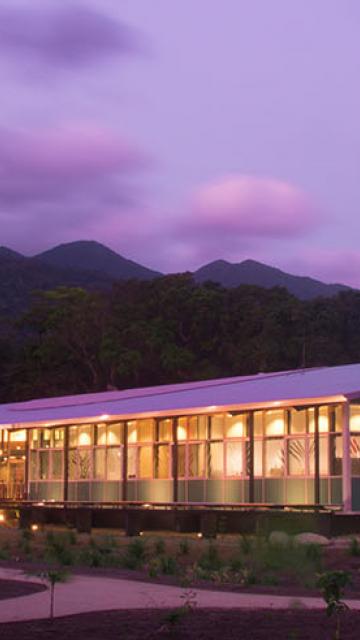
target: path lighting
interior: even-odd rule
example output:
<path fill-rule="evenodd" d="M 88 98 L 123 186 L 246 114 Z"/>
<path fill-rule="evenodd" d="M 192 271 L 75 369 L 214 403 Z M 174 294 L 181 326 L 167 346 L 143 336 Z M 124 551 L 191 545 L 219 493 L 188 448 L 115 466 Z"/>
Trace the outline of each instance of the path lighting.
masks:
<path fill-rule="evenodd" d="M 197 532 L 197 536 L 200 540 L 203 536 L 203 535 L 200 531 L 198 534 Z"/>
<path fill-rule="evenodd" d="M 5 521 L 5 515 L 4 513 L 0 513 L 0 523 L 4 523 Z"/>
<path fill-rule="evenodd" d="M 39 527 L 37 524 L 32 524 L 31 527 L 31 531 L 38 531 Z"/>

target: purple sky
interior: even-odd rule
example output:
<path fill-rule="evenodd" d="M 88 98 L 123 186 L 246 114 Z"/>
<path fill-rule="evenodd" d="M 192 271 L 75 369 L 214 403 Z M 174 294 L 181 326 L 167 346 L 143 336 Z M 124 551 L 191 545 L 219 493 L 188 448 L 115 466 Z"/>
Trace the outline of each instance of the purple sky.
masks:
<path fill-rule="evenodd" d="M 1 244 L 31 254 L 55 244 L 78 239 L 95 239 L 146 265 L 166 271 L 192 269 L 218 257 L 236 262 L 249 257 L 298 273 L 360 286 L 360 205 L 360 0 L 30 0 L 2 0 L 0 7 L 0 200 Z"/>

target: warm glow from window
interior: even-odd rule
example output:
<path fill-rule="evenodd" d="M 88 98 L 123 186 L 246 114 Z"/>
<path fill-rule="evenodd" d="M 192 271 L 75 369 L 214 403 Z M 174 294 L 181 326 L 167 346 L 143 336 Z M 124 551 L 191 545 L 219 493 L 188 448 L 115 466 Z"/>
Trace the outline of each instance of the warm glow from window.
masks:
<path fill-rule="evenodd" d="M 267 436 L 272 436 L 283 435 L 285 432 L 285 415 L 283 410 L 278 411 L 274 410 L 275 411 L 267 411 L 265 415 L 265 431 Z"/>
<path fill-rule="evenodd" d="M 227 416 L 226 421 L 226 436 L 229 438 L 238 438 L 246 436 L 246 415 L 238 415 L 240 416 L 231 417 Z"/>
<path fill-rule="evenodd" d="M 186 427 L 178 425 L 177 430 L 177 439 L 180 440 L 186 440 L 187 436 L 187 432 Z"/>
<path fill-rule="evenodd" d="M 350 405 L 350 430 L 353 431 L 359 432 L 360 430 L 360 405 Z"/>
<path fill-rule="evenodd" d="M 79 434 L 79 438 L 78 442 L 79 446 L 90 446 L 91 444 L 91 437 L 89 433 L 83 432 Z"/>
<path fill-rule="evenodd" d="M 26 431 L 24 428 L 23 430 L 11 431 L 10 432 L 10 442 L 25 442 L 26 440 Z"/>

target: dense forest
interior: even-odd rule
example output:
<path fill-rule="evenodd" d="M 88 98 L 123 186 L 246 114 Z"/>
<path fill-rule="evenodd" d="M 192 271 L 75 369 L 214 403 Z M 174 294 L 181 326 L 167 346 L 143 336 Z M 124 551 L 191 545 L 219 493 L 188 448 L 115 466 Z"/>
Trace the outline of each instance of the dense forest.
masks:
<path fill-rule="evenodd" d="M 77 288 L 63 288 L 35 294 L 30 308 L 22 317 L 12 321 L 4 317 L 0 337 L 0 401 L 5 402 L 38 397 L 158 384 L 303 367 L 343 364 L 360 361 L 360 293 L 351 290 L 339 293 L 336 297 L 301 301 L 282 288 L 266 289 L 250 286 L 226 289 L 214 284 L 195 284 L 190 274 L 163 277 L 152 281 L 129 281 L 116 283 L 110 291 L 96 293 Z"/>

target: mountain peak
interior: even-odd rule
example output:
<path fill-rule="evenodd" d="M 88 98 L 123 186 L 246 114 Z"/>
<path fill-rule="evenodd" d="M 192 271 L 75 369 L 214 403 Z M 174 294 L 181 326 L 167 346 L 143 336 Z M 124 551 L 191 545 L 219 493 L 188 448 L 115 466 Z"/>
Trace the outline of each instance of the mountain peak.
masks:
<path fill-rule="evenodd" d="M 106 246 L 96 241 L 88 240 L 81 240 L 72 242 L 60 244 L 50 249 L 35 256 L 39 260 L 53 266 L 71 269 L 78 269 L 90 271 L 97 271 L 105 274 L 115 279 L 138 279 L 147 280 L 152 279 L 161 275 L 160 273 L 147 268 L 131 260 L 125 258 Z"/>
<path fill-rule="evenodd" d="M 214 261 L 202 267 L 193 273 L 195 281 L 201 283 L 207 281 L 212 281 L 226 287 L 236 287 L 242 285 L 251 285 L 265 288 L 282 287 L 286 288 L 292 294 L 301 299 L 310 299 L 319 296 L 329 297 L 349 288 L 344 285 L 334 284 L 326 284 L 318 280 L 306 277 L 292 275 L 279 269 L 251 259 L 247 259 L 239 263 L 231 263 L 221 260 Z"/>

